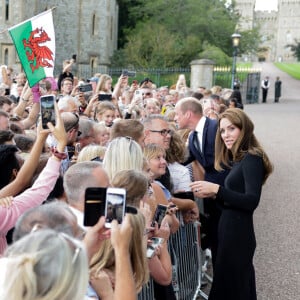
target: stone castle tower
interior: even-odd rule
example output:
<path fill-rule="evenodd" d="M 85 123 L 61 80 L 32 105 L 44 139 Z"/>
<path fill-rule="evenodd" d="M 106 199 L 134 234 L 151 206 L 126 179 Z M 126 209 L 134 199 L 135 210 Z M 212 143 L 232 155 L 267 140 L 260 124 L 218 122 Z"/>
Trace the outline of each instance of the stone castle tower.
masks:
<path fill-rule="evenodd" d="M 73 54 L 77 54 L 77 71 L 93 68 L 100 67 L 104 68 L 110 64 L 110 58 L 117 47 L 118 21 L 118 6 L 116 0 L 75 0 L 71 1 L 63 0 L 6 0 L 0 2 L 0 65 L 4 64 L 13 66 L 16 71 L 21 69 L 15 49 L 9 34 L 6 29 L 51 8 L 56 7 L 53 11 L 53 17 L 56 39 L 56 47 L 55 74 L 61 72 L 63 60 L 71 58 Z"/>
<path fill-rule="evenodd" d="M 291 44 L 295 44 L 295 39 L 300 40 L 300 0 L 278 0 L 278 9 L 273 11 L 255 11 L 255 0 L 236 0 L 236 7 L 241 16 L 240 28 L 245 30 L 253 28 L 253 26 L 259 24 L 261 28 L 262 41 L 261 42 L 261 47 L 266 48 L 266 52 L 262 54 L 264 59 L 267 61 L 297 61 L 290 50 L 286 45 Z"/>

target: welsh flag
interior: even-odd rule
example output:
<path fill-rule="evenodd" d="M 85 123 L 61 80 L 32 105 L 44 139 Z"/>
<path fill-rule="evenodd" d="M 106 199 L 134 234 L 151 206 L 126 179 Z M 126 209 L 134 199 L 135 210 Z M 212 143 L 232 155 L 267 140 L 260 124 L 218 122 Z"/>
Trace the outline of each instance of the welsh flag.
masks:
<path fill-rule="evenodd" d="M 48 10 L 15 26 L 8 29 L 16 48 L 20 60 L 27 77 L 30 87 L 31 87 L 37 83 L 42 79 L 48 77 L 53 77 L 53 73 L 55 57 L 55 35 L 52 14 L 52 10 Z"/>

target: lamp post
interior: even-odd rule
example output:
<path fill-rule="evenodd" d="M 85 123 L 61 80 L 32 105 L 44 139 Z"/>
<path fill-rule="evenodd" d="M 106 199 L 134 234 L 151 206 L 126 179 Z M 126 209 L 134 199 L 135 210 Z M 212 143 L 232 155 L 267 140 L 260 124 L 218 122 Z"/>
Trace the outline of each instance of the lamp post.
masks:
<path fill-rule="evenodd" d="M 235 33 L 230 37 L 232 38 L 233 52 L 233 56 L 232 73 L 231 87 L 232 89 L 234 88 L 234 84 L 236 72 L 236 60 L 238 52 L 238 48 L 241 36 L 239 33 Z"/>

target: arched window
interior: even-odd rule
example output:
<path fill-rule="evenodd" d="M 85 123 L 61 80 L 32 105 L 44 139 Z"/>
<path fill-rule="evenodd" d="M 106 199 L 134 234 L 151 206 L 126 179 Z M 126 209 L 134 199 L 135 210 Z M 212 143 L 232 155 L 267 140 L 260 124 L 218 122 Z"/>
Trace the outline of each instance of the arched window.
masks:
<path fill-rule="evenodd" d="M 4 64 L 6 65 L 10 64 L 8 63 L 9 57 L 9 53 L 8 48 L 5 48 L 4 51 Z"/>
<path fill-rule="evenodd" d="M 91 73 L 94 74 L 95 73 L 96 65 L 97 67 L 97 62 L 95 57 L 94 57 L 90 59 L 90 63 Z"/>
<path fill-rule="evenodd" d="M 96 16 L 97 15 L 93 14 L 92 21 L 92 35 L 95 35 L 96 33 Z"/>
<path fill-rule="evenodd" d="M 5 3 L 5 20 L 8 21 L 9 19 L 9 0 L 6 0 Z"/>

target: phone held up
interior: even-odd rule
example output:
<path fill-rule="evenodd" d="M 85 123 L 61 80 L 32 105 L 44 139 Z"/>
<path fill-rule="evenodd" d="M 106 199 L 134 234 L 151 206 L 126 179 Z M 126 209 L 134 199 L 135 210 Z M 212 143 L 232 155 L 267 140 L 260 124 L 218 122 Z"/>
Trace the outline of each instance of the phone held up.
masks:
<path fill-rule="evenodd" d="M 166 214 L 167 210 L 167 206 L 159 204 L 158 204 L 152 221 L 151 226 L 152 227 L 156 226 L 155 225 L 155 223 L 157 223 L 159 228 L 161 225 L 161 223 Z"/>
<path fill-rule="evenodd" d="M 83 84 L 85 85 L 80 85 L 78 89 L 79 89 L 80 92 L 88 92 L 93 91 L 92 84 Z"/>
<path fill-rule="evenodd" d="M 55 126 L 55 110 L 54 103 L 56 100 L 54 95 L 46 95 L 40 97 L 40 110 L 42 121 L 42 127 L 45 129 L 47 129 L 47 123 L 50 122 Z"/>
<path fill-rule="evenodd" d="M 125 215 L 126 199 L 126 190 L 123 188 L 113 188 L 109 187 L 106 192 L 106 196 L 105 215 L 105 227 L 107 228 L 111 228 L 111 223 L 113 220 L 117 220 L 119 224 L 121 224 L 123 220 Z"/>
<path fill-rule="evenodd" d="M 131 77 L 135 77 L 136 76 L 136 72 L 135 71 L 123 70 L 122 73 L 123 76 Z"/>
<path fill-rule="evenodd" d="M 100 217 L 105 215 L 105 211 L 106 193 L 107 188 L 95 187 L 88 187 L 85 192 L 84 214 L 84 226 L 94 226 L 98 221 Z"/>
<path fill-rule="evenodd" d="M 111 101 L 112 99 L 112 95 L 110 94 L 99 94 L 98 96 L 98 100 L 101 101 Z"/>
<path fill-rule="evenodd" d="M 152 258 L 155 254 L 155 252 L 156 248 L 164 242 L 164 239 L 162 238 L 156 237 L 152 237 L 151 240 L 151 245 L 150 243 L 147 247 L 147 258 Z"/>

